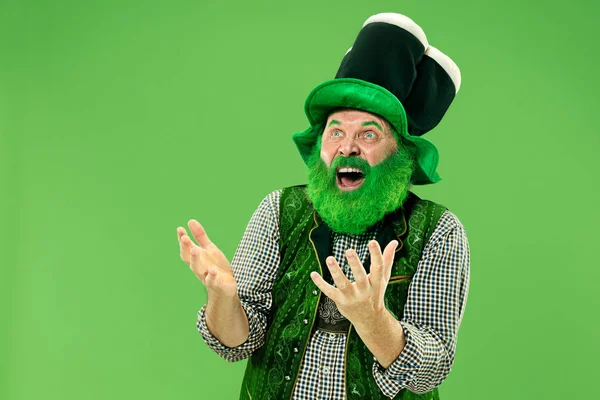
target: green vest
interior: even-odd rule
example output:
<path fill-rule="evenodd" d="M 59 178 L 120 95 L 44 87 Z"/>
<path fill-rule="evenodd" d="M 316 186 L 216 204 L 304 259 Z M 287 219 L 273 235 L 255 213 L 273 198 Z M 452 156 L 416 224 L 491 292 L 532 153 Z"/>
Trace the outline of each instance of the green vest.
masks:
<path fill-rule="evenodd" d="M 280 265 L 272 291 L 273 303 L 268 319 L 265 344 L 251 355 L 248 361 L 240 393 L 240 399 L 269 400 L 291 399 L 299 371 L 316 318 L 317 306 L 322 295 L 310 278 L 310 272 L 316 271 L 322 275 L 329 238 L 329 231 L 306 196 L 304 185 L 283 189 L 280 200 Z M 399 209 L 385 217 L 382 230 L 376 237 L 382 248 L 395 238 L 400 242 L 395 254 L 391 277 L 385 295 L 385 306 L 398 321 L 402 317 L 409 284 L 421 257 L 422 251 L 445 208 L 433 202 L 421 199 L 409 191 L 409 196 Z M 386 399 L 372 376 L 373 356 L 350 325 L 345 352 L 345 383 L 347 399 Z M 405 400 L 439 400 L 436 389 L 424 394 L 416 394 L 402 389 L 395 398 Z"/>

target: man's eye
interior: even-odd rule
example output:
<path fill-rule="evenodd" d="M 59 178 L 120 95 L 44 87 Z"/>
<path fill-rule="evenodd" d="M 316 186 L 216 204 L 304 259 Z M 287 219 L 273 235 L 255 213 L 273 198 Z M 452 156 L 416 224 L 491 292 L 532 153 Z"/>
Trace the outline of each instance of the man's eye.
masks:
<path fill-rule="evenodd" d="M 336 130 L 331 133 L 332 138 L 333 137 L 341 137 L 342 135 L 341 131 L 337 130 Z"/>
<path fill-rule="evenodd" d="M 377 136 L 374 132 L 370 131 L 364 133 L 364 137 L 368 139 L 375 139 Z"/>

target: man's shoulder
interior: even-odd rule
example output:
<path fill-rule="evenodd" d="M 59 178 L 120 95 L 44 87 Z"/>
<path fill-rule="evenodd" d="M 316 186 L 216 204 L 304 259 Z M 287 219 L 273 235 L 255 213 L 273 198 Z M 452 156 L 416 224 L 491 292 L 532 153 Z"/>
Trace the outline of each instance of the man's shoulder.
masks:
<path fill-rule="evenodd" d="M 441 222 L 446 225 L 451 225 L 455 227 L 462 227 L 462 224 L 456 214 L 455 214 L 445 205 L 439 202 L 439 201 L 423 198 L 411 191 L 409 191 L 409 195 L 413 197 L 416 201 L 420 203 L 424 206 L 429 205 L 435 206 L 439 208 L 441 212 L 440 220 L 444 220 Z"/>
<path fill-rule="evenodd" d="M 446 205 L 434 200 L 423 198 L 411 191 L 409 191 L 409 197 L 407 200 L 412 198 L 412 200 L 415 204 L 419 203 L 422 208 L 428 208 L 429 205 L 432 208 L 437 208 L 439 217 L 436 224 L 435 229 L 437 231 L 445 231 L 457 229 L 464 232 L 464 228 L 460 220 Z"/>
<path fill-rule="evenodd" d="M 279 197 L 283 199 L 291 198 L 294 199 L 301 199 L 306 198 L 306 184 L 298 184 L 300 185 L 287 186 L 279 189 Z"/>
<path fill-rule="evenodd" d="M 408 192 L 408 197 L 407 195 L 406 202 L 411 201 L 415 203 L 420 203 L 423 205 L 431 204 L 434 205 L 447 209 L 445 206 L 438 202 L 434 200 L 424 198 L 418 195 L 414 192 L 410 190 Z"/>
<path fill-rule="evenodd" d="M 280 212 L 280 205 L 282 200 L 289 202 L 288 198 L 293 198 L 302 199 L 303 193 L 305 193 L 305 189 L 306 185 L 297 185 L 293 186 L 289 186 L 280 188 L 272 191 L 265 195 L 258 207 L 258 210 L 267 211 L 277 218 Z"/>
<path fill-rule="evenodd" d="M 440 210 L 441 213 L 434 226 L 434 228 L 431 234 L 432 237 L 445 236 L 454 231 L 462 236 L 466 236 L 465 228 L 464 227 L 457 215 L 447 208 L 443 206 Z"/>
<path fill-rule="evenodd" d="M 279 222 L 280 213 L 285 210 L 281 209 L 281 204 L 285 204 L 286 207 L 291 206 L 293 208 L 301 203 L 305 196 L 305 190 L 306 184 L 300 185 L 288 186 L 277 189 L 270 192 L 265 196 L 258 207 L 260 210 L 267 211 L 275 219 Z"/>
<path fill-rule="evenodd" d="M 280 200 L 282 193 L 283 189 L 277 189 L 270 192 L 264 197 L 259 206 L 259 208 L 268 209 L 271 213 L 275 214 L 279 214 L 279 208 Z"/>
<path fill-rule="evenodd" d="M 280 189 L 280 191 L 285 192 L 304 192 L 306 189 L 307 184 L 301 184 L 297 185 L 287 186 Z"/>
<path fill-rule="evenodd" d="M 451 229 L 464 229 L 462 224 L 458 217 L 451 211 L 447 208 L 441 216 L 438 223 L 439 226 L 444 226 Z"/>

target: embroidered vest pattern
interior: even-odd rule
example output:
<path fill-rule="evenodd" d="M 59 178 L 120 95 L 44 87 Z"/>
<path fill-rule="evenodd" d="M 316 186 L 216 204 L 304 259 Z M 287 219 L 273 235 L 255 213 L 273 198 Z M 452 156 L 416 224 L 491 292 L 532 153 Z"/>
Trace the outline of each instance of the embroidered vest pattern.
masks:
<path fill-rule="evenodd" d="M 280 200 L 280 265 L 272 291 L 273 305 L 268 319 L 265 344 L 249 357 L 240 394 L 240 399 L 271 400 L 291 399 L 303 357 L 317 318 L 318 304 L 322 295 L 310 278 L 310 272 L 315 271 L 323 275 L 324 259 L 330 254 L 323 254 L 323 229 L 327 227 L 320 218 L 306 195 L 304 185 L 283 188 Z M 384 244 L 395 238 L 399 241 L 391 276 L 385 295 L 385 306 L 397 320 L 402 316 L 410 282 L 420 259 L 422 251 L 445 208 L 433 202 L 421 199 L 409 191 L 409 196 L 401 208 L 386 217 L 383 231 L 377 240 Z M 345 383 L 347 399 L 387 399 L 376 384 L 371 372 L 373 356 L 349 323 L 345 353 Z M 440 400 L 436 389 L 428 393 L 417 394 L 402 389 L 395 398 L 405 400 Z"/>

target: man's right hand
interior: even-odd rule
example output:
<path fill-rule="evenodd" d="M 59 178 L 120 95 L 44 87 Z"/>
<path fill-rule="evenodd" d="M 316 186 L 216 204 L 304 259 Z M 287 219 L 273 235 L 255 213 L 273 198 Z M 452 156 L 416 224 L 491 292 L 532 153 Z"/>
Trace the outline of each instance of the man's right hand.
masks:
<path fill-rule="evenodd" d="M 208 292 L 209 298 L 213 296 L 233 298 L 237 293 L 237 287 L 231 266 L 225 255 L 221 252 L 215 244 L 211 242 L 201 224 L 192 218 L 188 223 L 193 236 L 199 244 L 197 246 L 187 234 L 187 231 L 182 227 L 177 228 L 181 259 L 187 264 L 197 277 L 206 287 Z"/>

